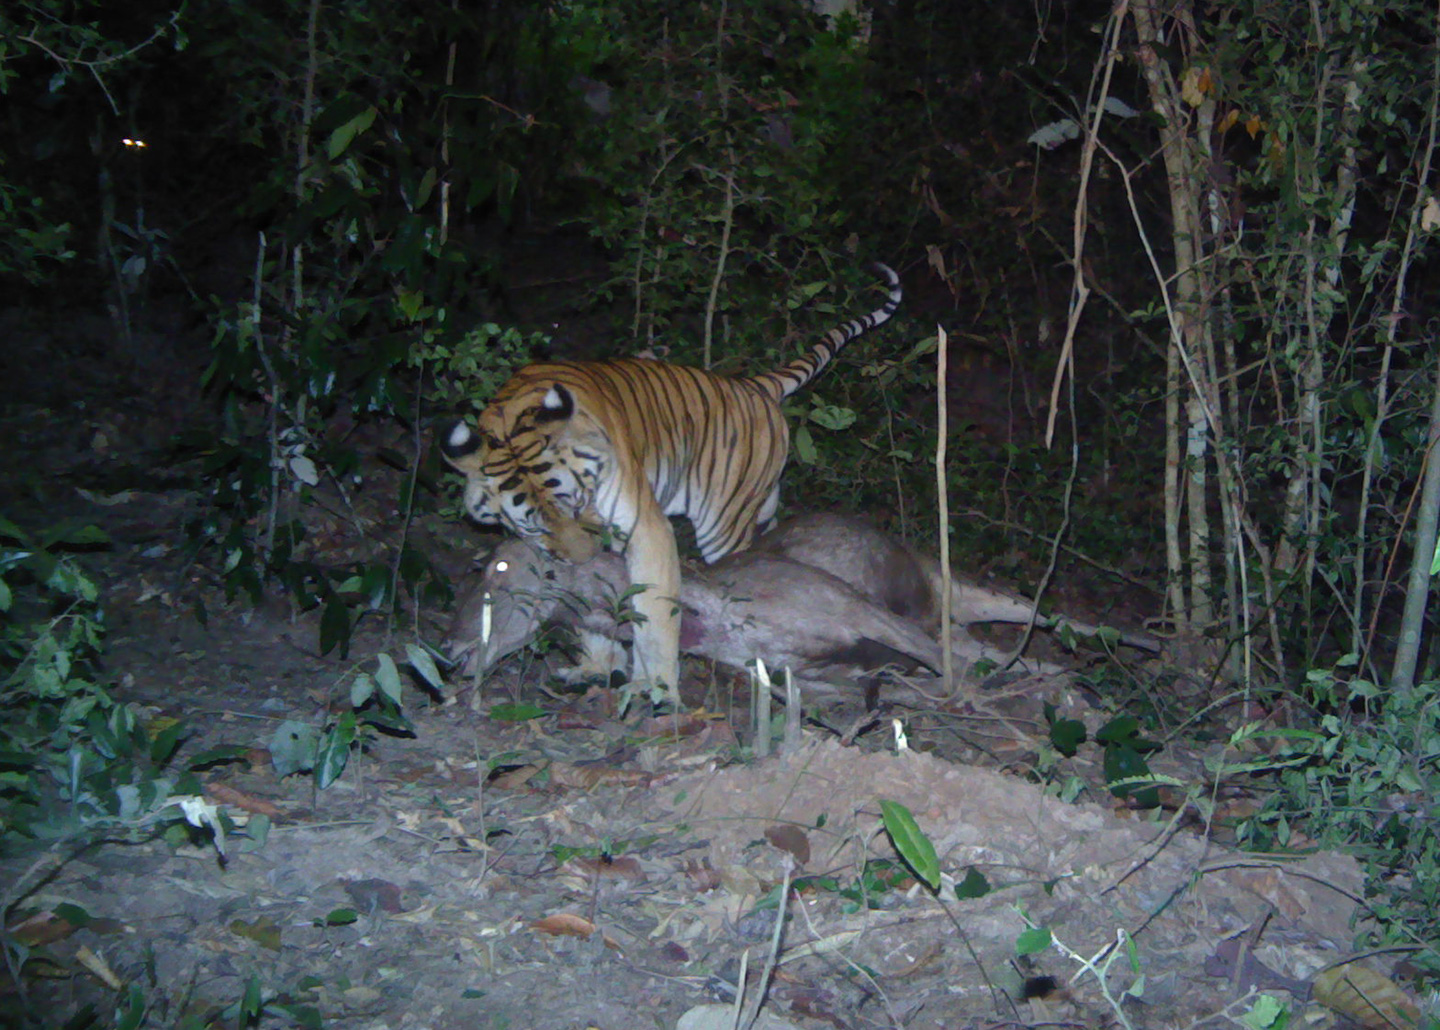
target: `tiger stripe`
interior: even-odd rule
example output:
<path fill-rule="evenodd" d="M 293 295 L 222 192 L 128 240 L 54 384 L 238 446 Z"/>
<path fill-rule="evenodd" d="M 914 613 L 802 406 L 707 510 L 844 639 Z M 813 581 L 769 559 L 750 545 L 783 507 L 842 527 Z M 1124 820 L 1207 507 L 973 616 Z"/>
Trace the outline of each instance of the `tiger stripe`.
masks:
<path fill-rule="evenodd" d="M 775 519 L 780 476 L 788 456 L 789 434 L 780 403 L 815 379 L 850 341 L 890 320 L 903 298 L 898 276 L 885 265 L 876 266 L 887 281 L 888 296 L 881 308 L 829 330 L 805 355 L 772 370 L 746 378 L 644 358 L 533 364 L 517 371 L 483 410 L 474 429 L 458 422 L 441 438 L 441 451 L 449 463 L 466 475 L 465 508 L 478 522 L 503 525 L 568 562 L 588 561 L 607 530 L 624 548 L 631 583 L 651 585 L 633 601 L 643 620 L 635 630 L 634 664 L 637 675 L 675 686 L 679 674 L 678 620 L 679 558 L 668 516 L 685 516 L 695 529 L 697 545 L 706 563 L 748 546 L 757 530 Z"/>

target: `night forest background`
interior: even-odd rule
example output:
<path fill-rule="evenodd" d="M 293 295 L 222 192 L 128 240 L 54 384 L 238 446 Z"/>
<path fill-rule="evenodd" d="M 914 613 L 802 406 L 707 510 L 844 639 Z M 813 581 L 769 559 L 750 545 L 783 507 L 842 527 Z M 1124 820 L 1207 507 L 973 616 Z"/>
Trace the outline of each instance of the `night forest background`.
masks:
<path fill-rule="evenodd" d="M 195 500 L 175 537 L 237 604 L 278 594 L 317 619 L 321 650 L 344 650 L 362 616 L 413 627 L 419 605 L 444 605 L 454 584 L 431 562 L 422 521 L 459 518 L 457 488 L 434 449 L 435 428 L 477 411 L 514 368 L 537 357 L 608 357 L 652 349 L 678 362 L 755 372 L 797 355 L 830 326 L 878 306 L 872 260 L 898 269 L 907 294 L 896 320 L 858 342 L 789 408 L 796 439 L 782 494 L 787 511 L 832 507 L 867 512 L 932 552 L 942 525 L 934 461 L 944 398 L 949 551 L 957 564 L 1150 622 L 1169 642 L 1166 666 L 1139 681 L 1111 670 L 1094 674 L 1141 718 L 1184 725 L 1230 703 L 1285 723 L 1270 803 L 1240 834 L 1255 847 L 1284 846 L 1301 811 L 1313 837 L 1369 848 L 1378 868 L 1414 868 L 1393 925 L 1433 921 L 1437 836 L 1376 807 L 1384 797 L 1434 798 L 1436 735 L 1428 606 L 1440 473 L 1426 458 L 1440 430 L 1434 231 L 1440 61 L 1434 5 L 1264 0 L 1003 3 L 884 0 L 826 13 L 798 0 L 367 3 L 201 0 L 115 4 L 24 0 L 0 10 L 0 284 L 0 389 L 10 470 L 4 506 L 8 703 L 63 709 L 62 688 L 35 686 L 34 604 L 104 603 L 59 573 L 100 539 L 49 521 L 56 490 L 187 489 Z M 69 724 L 57 713 L 10 730 L 12 746 Z M 1181 713 L 1164 699 L 1182 684 L 1203 698 Z M 56 637 L 72 656 L 100 646 L 82 635 Z M 354 513 L 363 502 L 384 515 L 383 535 Z M 946 375 L 937 391 L 937 343 L 944 332 Z"/>

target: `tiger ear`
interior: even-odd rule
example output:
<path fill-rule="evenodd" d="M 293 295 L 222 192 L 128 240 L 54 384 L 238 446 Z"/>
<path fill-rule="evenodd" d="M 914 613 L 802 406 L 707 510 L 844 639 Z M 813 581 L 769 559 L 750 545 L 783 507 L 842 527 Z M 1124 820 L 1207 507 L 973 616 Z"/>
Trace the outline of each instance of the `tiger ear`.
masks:
<path fill-rule="evenodd" d="M 553 383 L 541 399 L 540 408 L 535 417 L 536 424 L 567 420 L 572 417 L 575 411 L 574 395 L 564 386 L 558 383 Z"/>
<path fill-rule="evenodd" d="M 480 437 L 464 421 L 457 421 L 445 434 L 440 443 L 442 455 L 451 466 L 462 472 L 466 472 L 473 468 L 478 469 L 480 462 L 478 453 L 481 445 Z"/>

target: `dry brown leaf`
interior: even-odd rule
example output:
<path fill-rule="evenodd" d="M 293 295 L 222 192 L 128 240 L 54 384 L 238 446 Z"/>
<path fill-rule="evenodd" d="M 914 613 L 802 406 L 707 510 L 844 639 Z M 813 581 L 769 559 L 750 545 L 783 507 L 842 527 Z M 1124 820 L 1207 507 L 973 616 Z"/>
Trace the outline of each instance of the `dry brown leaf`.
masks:
<path fill-rule="evenodd" d="M 560 786 L 590 789 L 602 783 L 611 785 L 644 787 L 650 785 L 650 774 L 640 770 L 619 769 L 602 763 L 575 765 L 556 763 L 550 767 L 552 782 Z"/>
<path fill-rule="evenodd" d="M 582 917 L 567 913 L 557 913 L 535 921 L 530 924 L 531 928 L 554 936 L 571 936 L 587 939 L 594 935 L 597 931 L 595 924 Z M 602 942 L 606 948 L 616 951 L 622 950 L 617 942 L 607 935 L 602 935 Z"/>
<path fill-rule="evenodd" d="M 264 815 L 271 818 L 278 818 L 283 814 L 282 810 L 270 801 L 256 797 L 224 783 L 213 782 L 206 785 L 205 794 L 218 803 L 230 805 L 252 814 Z"/>
<path fill-rule="evenodd" d="M 694 713 L 677 713 L 654 717 L 642 721 L 636 729 L 641 736 L 655 738 L 672 738 L 689 736 L 703 731 L 714 717 L 702 710 Z"/>
<path fill-rule="evenodd" d="M 905 965 L 885 973 L 886 977 L 903 978 L 925 970 L 934 965 L 943 955 L 943 949 L 938 942 L 930 942 L 914 959 Z"/>
<path fill-rule="evenodd" d="M 15 941 L 28 947 L 48 945 L 64 938 L 75 932 L 76 927 L 66 920 L 50 911 L 41 911 L 10 927 L 8 932 Z"/>
<path fill-rule="evenodd" d="M 487 779 L 487 785 L 501 789 L 514 790 L 526 784 L 544 768 L 539 765 L 527 764 L 509 769 L 502 773 L 498 773 Z"/>
<path fill-rule="evenodd" d="M 556 913 L 542 918 L 531 923 L 531 928 L 546 933 L 557 936 L 572 936 L 588 938 L 596 931 L 596 926 L 591 921 L 569 913 Z"/>
<path fill-rule="evenodd" d="M 371 912 L 377 909 L 391 914 L 403 912 L 402 890 L 398 885 L 380 878 L 370 878 L 359 880 L 344 880 L 340 881 L 355 907 L 362 912 Z"/>
<path fill-rule="evenodd" d="M 808 836 L 802 829 L 792 824 L 773 824 L 764 831 L 765 839 L 773 846 L 792 855 L 800 866 L 805 866 L 810 858 L 811 852 Z"/>
<path fill-rule="evenodd" d="M 863 935 L 863 930 L 845 930 L 821 939 L 805 943 L 785 951 L 778 957 L 777 965 L 782 965 L 811 955 L 826 954 L 852 944 Z"/>
<path fill-rule="evenodd" d="M 605 857 L 576 856 L 567 860 L 560 868 L 561 873 L 567 872 L 591 878 L 600 878 L 631 881 L 637 883 L 645 882 L 647 878 L 638 861 L 633 856 Z"/>
<path fill-rule="evenodd" d="M 1313 985 L 1313 997 L 1322 1004 L 1353 1019 L 1368 1030 L 1406 1030 L 1420 1025 L 1419 1009 L 1409 995 L 1389 978 L 1357 962 L 1351 962 L 1325 970 L 1316 976 Z"/>
<path fill-rule="evenodd" d="M 712 891 L 721 885 L 721 879 L 707 856 L 698 862 L 688 859 L 684 868 L 684 872 L 693 889 L 699 892 Z"/>
<path fill-rule="evenodd" d="M 262 916 L 250 922 L 236 918 L 227 925 L 232 934 L 254 942 L 269 950 L 277 952 L 282 948 L 282 929 L 270 916 Z"/>
<path fill-rule="evenodd" d="M 393 921 L 414 924 L 431 923 L 439 905 L 429 904 L 410 911 L 397 913 L 393 917 Z"/>

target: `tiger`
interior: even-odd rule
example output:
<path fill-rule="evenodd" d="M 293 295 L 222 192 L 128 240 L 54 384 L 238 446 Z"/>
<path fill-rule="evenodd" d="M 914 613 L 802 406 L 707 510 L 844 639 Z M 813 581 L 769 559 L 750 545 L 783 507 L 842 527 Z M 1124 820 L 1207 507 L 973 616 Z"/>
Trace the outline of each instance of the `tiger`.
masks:
<path fill-rule="evenodd" d="M 875 264 L 887 284 L 887 300 L 878 310 L 833 328 L 803 356 L 770 371 L 740 378 L 646 357 L 535 363 L 521 368 L 495 393 L 472 427 L 461 419 L 440 440 L 444 460 L 465 476 L 463 507 L 479 524 L 502 525 L 571 565 L 590 561 L 602 546 L 623 552 L 630 582 L 645 587 L 632 603 L 639 616 L 632 651 L 631 687 L 665 691 L 678 712 L 680 557 L 668 516 L 685 516 L 694 528 L 697 548 L 707 564 L 749 545 L 757 532 L 773 524 L 779 503 L 779 479 L 788 456 L 789 434 L 780 403 L 813 380 L 848 342 L 890 320 L 904 296 L 898 275 L 888 265 Z"/>

